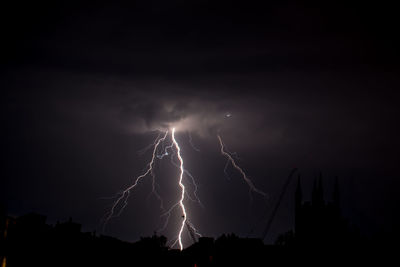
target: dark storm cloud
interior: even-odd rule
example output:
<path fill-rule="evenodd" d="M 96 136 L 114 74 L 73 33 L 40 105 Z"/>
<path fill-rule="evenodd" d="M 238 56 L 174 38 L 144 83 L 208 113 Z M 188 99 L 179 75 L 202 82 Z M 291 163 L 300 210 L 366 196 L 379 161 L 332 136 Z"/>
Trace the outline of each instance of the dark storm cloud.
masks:
<path fill-rule="evenodd" d="M 267 150 L 272 154 L 287 155 L 296 151 L 302 155 L 324 154 L 351 158 L 348 164 L 361 164 L 367 156 L 369 162 L 374 160 L 373 151 L 380 150 L 383 154 L 389 145 L 388 140 L 396 143 L 395 137 L 398 133 L 394 123 L 397 108 L 394 88 L 384 83 L 384 79 L 396 79 L 389 74 L 367 79 L 363 76 L 346 77 L 337 74 L 305 73 L 266 74 L 262 75 L 222 76 L 216 81 L 204 76 L 202 81 L 196 78 L 192 80 L 178 81 L 157 78 L 139 80 L 125 76 L 111 76 L 105 79 L 94 75 L 77 75 L 70 73 L 50 72 L 53 74 L 35 74 L 35 80 L 29 83 L 48 89 L 34 92 L 37 102 L 30 102 L 31 108 L 39 110 L 51 108 L 50 114 L 64 114 L 70 120 L 83 122 L 81 127 L 89 127 L 94 123 L 124 134 L 143 134 L 175 127 L 181 131 L 189 131 L 207 139 L 214 138 L 217 133 L 221 133 L 228 143 L 240 150 Z M 363 153 L 361 158 L 354 158 L 358 151 L 367 149 L 371 152 Z M 353 84 L 357 84 L 358 88 L 351 88 Z M 376 139 L 384 134 L 386 138 Z M 303 89 L 298 89 L 299 83 Z"/>

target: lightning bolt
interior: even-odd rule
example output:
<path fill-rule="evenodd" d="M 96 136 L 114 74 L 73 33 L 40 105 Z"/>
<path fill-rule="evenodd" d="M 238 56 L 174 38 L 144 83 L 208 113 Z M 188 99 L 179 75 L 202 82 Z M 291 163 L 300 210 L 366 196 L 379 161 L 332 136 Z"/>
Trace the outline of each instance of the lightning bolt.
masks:
<path fill-rule="evenodd" d="M 118 206 L 123 201 L 122 207 L 119 210 L 116 216 L 119 216 L 127 205 L 128 203 L 127 201 L 130 195 L 131 190 L 135 188 L 138 184 L 140 180 L 150 174 L 151 174 L 153 179 L 152 182 L 152 187 L 153 191 L 152 191 L 161 202 L 161 208 L 163 208 L 162 200 L 159 194 L 157 193 L 155 185 L 155 176 L 153 170 L 153 166 L 155 161 L 156 155 L 157 150 L 161 142 L 165 140 L 168 134 L 168 131 L 165 131 L 164 135 L 161 139 L 159 134 L 156 139 L 154 143 L 154 147 L 151 160 L 148 164 L 145 172 L 136 178 L 134 183 L 129 186 L 124 190 L 116 195 L 120 195 L 113 204 L 108 214 L 105 219 L 103 226 L 103 231 L 111 218 L 115 217 L 115 213 Z"/>
<path fill-rule="evenodd" d="M 143 173 L 135 178 L 133 183 L 113 197 L 114 201 L 109 212 L 105 216 L 103 227 L 103 232 L 106 225 L 111 218 L 118 216 L 123 212 L 128 203 L 128 199 L 132 190 L 136 187 L 141 180 L 150 174 L 152 178 L 152 189 L 151 193 L 155 195 L 160 202 L 160 208 L 163 212 L 160 217 L 165 217 L 165 221 L 163 226 L 160 231 L 164 231 L 168 224 L 171 214 L 176 208 L 180 208 L 182 216 L 182 221 L 180 225 L 178 233 L 171 247 L 173 247 L 178 244 L 180 250 L 183 250 L 182 236 L 185 226 L 193 235 L 202 236 L 199 232 L 189 220 L 185 203 L 185 195 L 189 200 L 197 202 L 202 208 L 203 206 L 197 194 L 198 187 L 194 178 L 190 172 L 184 168 L 184 161 L 181 153 L 181 149 L 175 137 L 176 128 L 172 128 L 172 131 L 166 130 L 159 133 L 154 142 L 140 151 L 142 154 L 153 147 L 152 156 Z M 170 155 L 171 164 L 179 169 L 178 185 L 181 191 L 179 200 L 167 210 L 164 209 L 163 200 L 157 190 L 158 185 L 156 181 L 156 177 L 154 171 L 154 164 L 157 159 L 161 160 Z M 219 133 L 217 136 L 219 141 L 221 154 L 227 158 L 227 162 L 224 169 L 225 174 L 230 163 L 240 174 L 249 187 L 250 198 L 252 192 L 262 195 L 263 197 L 267 197 L 266 193 L 258 189 L 248 177 L 242 168 L 236 164 L 235 159 L 238 159 L 237 154 L 229 151 L 225 146 Z M 171 131 L 171 143 L 166 144 L 166 138 Z M 189 144 L 197 151 L 199 150 L 193 146 L 191 136 L 189 132 Z M 188 191 L 185 185 L 185 181 L 191 184 Z M 178 160 L 176 163 L 174 159 L 175 156 Z M 190 190 L 193 193 L 189 194 Z"/>
<path fill-rule="evenodd" d="M 230 162 L 235 169 L 239 171 L 241 175 L 244 180 L 248 185 L 250 190 L 250 192 L 254 192 L 259 194 L 263 196 L 263 197 L 267 197 L 267 194 L 264 192 L 255 187 L 255 186 L 251 180 L 248 177 L 241 167 L 238 166 L 235 161 L 231 154 L 227 152 L 227 151 L 220 135 L 218 133 L 217 137 L 219 141 L 220 145 L 220 150 L 221 154 L 227 158 L 227 163 L 225 166 L 224 172 L 225 171 L 226 171 L 227 164 Z M 233 155 L 236 156 L 236 155 L 237 154 Z"/>
<path fill-rule="evenodd" d="M 177 154 L 180 164 L 179 187 L 180 185 L 181 189 L 181 198 L 179 202 L 183 215 L 182 216 L 183 218 L 180 230 L 179 231 L 178 238 L 179 242 L 180 250 L 183 250 L 182 238 L 181 238 L 184 227 L 186 222 L 187 216 L 185 207 L 183 201 L 184 201 L 185 193 L 185 187 L 183 183 L 182 182 L 183 178 L 184 170 L 183 160 L 180 152 L 181 150 L 175 138 L 175 128 L 173 128 L 172 131 L 172 139 L 175 146 L 177 150 Z"/>
<path fill-rule="evenodd" d="M 186 178 L 190 178 L 190 181 L 193 186 L 193 196 L 195 197 L 192 197 L 188 194 L 186 192 L 188 199 L 194 202 L 197 202 L 200 206 L 204 208 L 204 206 L 201 201 L 197 194 L 198 189 L 198 185 L 196 183 L 195 179 L 191 173 L 188 170 L 184 169 L 184 173 Z M 174 158 L 175 154 L 172 154 L 171 159 L 171 164 L 178 168 L 180 168 L 179 164 L 177 164 L 174 160 Z"/>
<path fill-rule="evenodd" d="M 139 152 L 143 153 L 148 150 L 153 146 L 153 150 L 151 159 L 146 168 L 144 173 L 135 178 L 134 182 L 125 189 L 117 194 L 113 199 L 117 199 L 113 203 L 109 212 L 105 216 L 103 227 L 103 231 L 111 218 L 119 216 L 128 204 L 128 199 L 132 190 L 136 187 L 141 180 L 150 174 L 152 178 L 152 192 L 160 202 L 160 209 L 165 212 L 160 216 L 162 217 L 166 216 L 165 222 L 160 231 L 164 231 L 169 222 L 169 219 L 172 212 L 175 208 L 180 207 L 183 219 L 176 239 L 172 245 L 172 247 L 179 243 L 180 250 L 183 250 L 182 235 L 185 226 L 199 236 L 201 235 L 191 222 L 187 221 L 187 214 L 184 202 L 186 196 L 191 200 L 197 202 L 202 206 L 202 204 L 197 194 L 198 187 L 193 176 L 188 171 L 184 169 L 184 162 L 181 153 L 181 149 L 175 137 L 175 128 L 172 128 L 171 137 L 172 142 L 168 145 L 165 145 L 165 141 L 168 135 L 169 131 L 165 131 L 163 136 L 160 132 L 154 142 Z M 171 163 L 179 169 L 179 175 L 178 184 L 181 190 L 181 195 L 179 201 L 173 205 L 166 211 L 165 211 L 162 198 L 157 191 L 158 184 L 156 183 L 154 171 L 154 166 L 156 159 L 162 159 L 171 154 Z M 186 189 L 184 182 L 184 177 L 187 177 L 193 186 L 193 194 L 194 198 L 190 197 Z M 180 162 L 176 163 L 174 159 L 175 154 Z"/>

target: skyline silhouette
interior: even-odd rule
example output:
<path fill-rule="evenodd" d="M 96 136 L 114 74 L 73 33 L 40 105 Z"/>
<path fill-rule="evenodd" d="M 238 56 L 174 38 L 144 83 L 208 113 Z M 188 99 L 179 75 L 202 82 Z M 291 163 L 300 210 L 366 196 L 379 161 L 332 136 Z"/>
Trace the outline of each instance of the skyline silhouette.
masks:
<path fill-rule="evenodd" d="M 2 266 L 68 266 L 72 265 L 77 266 L 122 266 L 140 264 L 148 266 L 222 266 L 242 264 L 249 266 L 259 266 L 260 263 L 289 265 L 306 263 L 317 266 L 319 264 L 339 264 L 344 261 L 354 263 L 389 262 L 395 258 L 395 240 L 382 236 L 367 237 L 362 235 L 355 226 L 342 217 L 340 206 L 340 194 L 337 179 L 335 183 L 331 201 L 325 201 L 323 192 L 322 177 L 314 180 L 311 201 L 303 201 L 302 187 L 300 177 L 298 178 L 295 192 L 291 192 L 295 197 L 295 221 L 292 228 L 278 237 L 274 244 L 265 245 L 261 238 L 240 237 L 234 234 L 223 234 L 216 238 L 212 237 L 201 237 L 182 251 L 167 246 L 167 237 L 155 233 L 149 237 L 142 237 L 136 242 L 125 242 L 113 237 L 100 235 L 95 232 L 81 232 L 81 224 L 73 222 L 71 218 L 65 222 L 58 222 L 54 225 L 47 224 L 45 216 L 34 213 L 23 215 L 16 218 L 8 216 L 3 208 L 1 215 L 1 235 L 0 246 Z M 364 255 L 366 251 L 371 252 L 369 256 Z"/>

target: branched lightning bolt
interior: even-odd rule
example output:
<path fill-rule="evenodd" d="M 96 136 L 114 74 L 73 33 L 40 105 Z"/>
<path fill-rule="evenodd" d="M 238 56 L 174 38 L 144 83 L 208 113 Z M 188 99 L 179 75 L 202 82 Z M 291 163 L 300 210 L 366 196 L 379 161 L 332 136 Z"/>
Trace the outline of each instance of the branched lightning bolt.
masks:
<path fill-rule="evenodd" d="M 197 229 L 187 219 L 187 214 L 184 202 L 186 195 L 190 200 L 198 202 L 202 207 L 202 204 L 197 194 L 198 187 L 193 176 L 188 171 L 184 169 L 184 163 L 181 154 L 181 149 L 175 137 L 175 128 L 173 128 L 171 134 L 172 142 L 166 146 L 164 144 L 169 131 L 165 131 L 163 136 L 161 132 L 152 144 L 141 150 L 141 154 L 153 147 L 152 157 L 145 170 L 144 173 L 137 177 L 134 181 L 134 183 L 129 186 L 124 190 L 118 193 L 113 199 L 116 199 L 112 205 L 110 211 L 106 214 L 103 226 L 103 230 L 110 219 L 114 217 L 119 216 L 127 205 L 131 190 L 137 186 L 141 179 L 150 174 L 152 178 L 152 193 L 157 197 L 160 202 L 160 209 L 165 212 L 160 216 L 162 217 L 166 216 L 165 223 L 160 231 L 163 231 L 169 223 L 169 219 L 172 212 L 175 208 L 180 207 L 183 219 L 176 239 L 172 245 L 172 247 L 179 243 L 179 248 L 183 250 L 182 237 L 182 233 L 185 226 L 189 227 L 196 235 L 201 236 Z M 157 190 L 158 185 L 155 179 L 154 169 L 155 159 L 162 159 L 171 154 L 171 163 L 180 170 L 179 175 L 178 184 L 181 189 L 181 196 L 178 202 L 173 205 L 166 211 L 163 206 L 163 201 Z M 191 198 L 186 189 L 184 183 L 184 177 L 187 177 L 193 185 L 194 190 L 193 192 L 194 198 Z M 179 161 L 179 164 L 174 161 L 174 157 L 176 154 Z"/>
<path fill-rule="evenodd" d="M 204 206 L 201 201 L 197 194 L 198 188 L 197 184 L 196 183 L 194 178 L 189 171 L 185 170 L 186 177 L 189 177 L 194 188 L 193 193 L 194 198 L 190 197 L 190 196 L 188 193 L 187 195 L 190 200 L 194 202 L 197 202 L 200 206 L 204 208 Z"/>
<path fill-rule="evenodd" d="M 184 169 L 184 173 L 185 177 L 189 180 L 193 186 L 193 197 L 190 196 L 186 190 L 185 194 L 190 201 L 197 202 L 201 207 L 205 208 L 201 201 L 197 194 L 198 188 L 198 186 L 193 176 L 188 170 Z M 166 228 L 169 222 L 170 217 L 172 212 L 179 204 L 179 202 L 177 202 L 161 215 L 160 217 L 165 217 L 165 221 L 163 225 L 160 229 L 157 230 L 157 232 L 163 232 Z M 171 164 L 180 169 L 180 164 L 176 163 L 174 160 L 174 158 L 176 154 L 174 150 L 172 150 L 171 159 Z M 196 234 L 196 235 L 200 235 L 195 227 L 191 224 L 193 229 Z M 178 241 L 177 237 L 176 240 L 171 242 L 173 243 L 171 247 L 175 246 Z M 173 148 L 171 147 L 175 145 L 173 142 L 172 145 L 168 146 L 168 148 Z"/>
<path fill-rule="evenodd" d="M 179 207 L 182 213 L 182 221 L 176 238 L 171 247 L 179 244 L 180 250 L 183 250 L 182 235 L 185 226 L 193 235 L 202 236 L 188 219 L 186 208 L 184 204 L 185 196 L 190 200 L 197 202 L 201 206 L 203 206 L 197 194 L 198 187 L 192 174 L 184 168 L 184 162 L 181 153 L 181 149 L 175 137 L 175 128 L 172 128 L 171 135 L 171 142 L 166 146 L 165 141 L 168 135 L 169 131 L 161 132 L 159 134 L 153 143 L 141 150 L 141 154 L 153 147 L 152 157 L 143 173 L 135 179 L 133 183 L 125 189 L 113 197 L 114 201 L 109 212 L 105 216 L 103 229 L 111 218 L 119 216 L 127 205 L 131 190 L 135 188 L 142 179 L 150 174 L 152 178 L 152 192 L 160 202 L 160 208 L 163 212 L 160 217 L 166 217 L 164 224 L 160 231 L 164 231 L 168 224 L 171 214 L 174 209 Z M 154 166 L 156 159 L 161 159 L 170 155 L 171 157 L 171 163 L 179 169 L 179 173 L 178 184 L 181 190 L 180 199 L 167 210 L 164 210 L 163 201 L 157 190 L 158 185 L 156 181 L 154 170 Z M 259 190 L 247 176 L 243 169 L 237 165 L 235 159 L 238 159 L 237 154 L 228 150 L 225 146 L 220 135 L 217 135 L 220 145 L 220 153 L 228 159 L 224 169 L 225 174 L 227 175 L 227 167 L 231 164 L 240 174 L 249 187 L 249 193 L 255 192 L 265 197 L 268 196 L 263 191 Z M 192 196 L 187 192 L 184 181 L 191 183 L 193 190 Z M 191 136 L 189 132 L 189 142 L 195 151 L 200 151 L 193 145 Z M 176 155 L 178 162 L 173 161 Z"/>
<path fill-rule="evenodd" d="M 183 248 L 182 240 L 181 238 L 184 227 L 186 222 L 187 216 L 185 207 L 183 201 L 184 201 L 185 193 L 185 187 L 183 183 L 182 182 L 183 178 L 184 170 L 183 160 L 180 152 L 181 150 L 175 138 L 175 128 L 173 128 L 172 131 L 172 139 L 175 146 L 177 150 L 177 155 L 180 162 L 180 170 L 179 181 L 179 185 L 181 188 L 181 192 L 182 192 L 180 201 L 179 202 L 183 215 L 182 216 L 183 218 L 180 230 L 179 229 L 178 240 L 181 251 Z"/>
<path fill-rule="evenodd" d="M 263 196 L 263 197 L 267 197 L 267 194 L 255 187 L 255 186 L 252 181 L 248 178 L 246 174 L 241 167 L 238 166 L 233 158 L 231 154 L 226 151 L 225 147 L 220 135 L 217 135 L 220 145 L 220 150 L 221 154 L 227 158 L 227 163 L 231 163 L 233 167 L 239 171 L 245 181 L 248 185 L 251 191 L 255 192 Z M 226 171 L 227 164 L 225 167 L 224 171 Z"/>
<path fill-rule="evenodd" d="M 154 143 L 154 147 L 151 160 L 148 164 L 145 172 L 141 175 L 136 178 L 134 183 L 118 194 L 116 195 L 120 195 L 113 204 L 110 211 L 106 217 L 103 226 L 103 231 L 109 220 L 113 217 L 120 215 L 128 203 L 127 201 L 129 197 L 131 190 L 135 188 L 140 180 L 145 177 L 149 174 L 151 174 L 153 179 L 152 181 L 153 191 L 152 191 L 161 202 L 160 207 L 163 209 L 162 199 L 158 193 L 157 193 L 155 185 L 156 185 L 155 181 L 155 177 L 153 171 L 153 167 L 156 155 L 157 149 L 161 142 L 163 142 L 167 136 L 168 132 L 166 130 L 164 135 L 161 139 L 159 134 Z M 116 215 L 115 214 L 117 206 L 123 201 L 122 206 Z"/>

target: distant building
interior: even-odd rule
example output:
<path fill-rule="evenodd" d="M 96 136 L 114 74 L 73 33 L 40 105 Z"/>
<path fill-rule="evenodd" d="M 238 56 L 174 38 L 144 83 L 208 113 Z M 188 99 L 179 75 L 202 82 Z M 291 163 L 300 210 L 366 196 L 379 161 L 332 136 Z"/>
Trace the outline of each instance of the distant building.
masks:
<path fill-rule="evenodd" d="M 311 201 L 303 202 L 303 198 L 300 178 L 299 178 L 295 194 L 295 223 L 294 236 L 296 244 L 303 246 L 317 246 L 345 244 L 345 242 L 350 236 L 347 223 L 341 215 L 338 180 L 336 178 L 335 181 L 334 188 L 331 202 L 325 202 L 321 174 L 320 177 L 314 181 L 311 199 Z"/>

